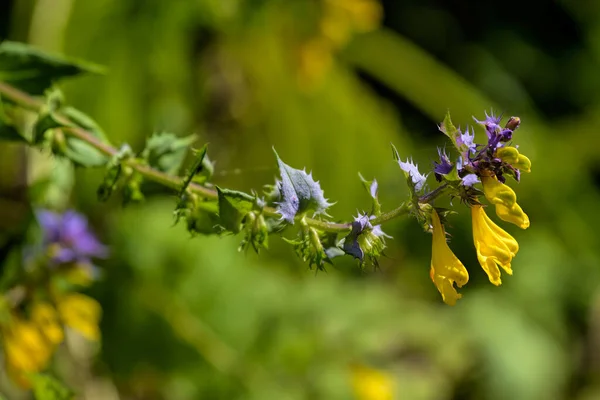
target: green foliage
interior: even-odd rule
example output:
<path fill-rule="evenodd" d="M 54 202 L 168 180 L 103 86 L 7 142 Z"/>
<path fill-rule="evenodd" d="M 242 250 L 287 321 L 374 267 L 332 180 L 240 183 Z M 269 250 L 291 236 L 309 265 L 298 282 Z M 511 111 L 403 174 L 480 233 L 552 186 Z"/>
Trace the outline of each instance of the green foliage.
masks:
<path fill-rule="evenodd" d="M 370 214 L 377 216 L 381 215 L 381 205 L 378 198 L 378 184 L 375 178 L 370 181 L 366 180 L 359 172 L 359 177 L 365 189 L 370 197 L 372 201 L 372 208 Z"/>
<path fill-rule="evenodd" d="M 182 197 L 190 184 L 194 179 L 197 175 L 204 171 L 207 171 L 206 179 L 210 179 L 214 171 L 214 167 L 210 162 L 207 157 L 207 152 L 208 144 L 204 144 L 200 150 L 195 151 L 195 158 L 193 163 L 191 167 L 187 172 L 182 186 L 179 192 L 179 197 Z"/>
<path fill-rule="evenodd" d="M 468 149 L 463 145 L 459 145 L 457 141 L 460 134 L 460 132 L 454 125 L 451 120 L 450 111 L 448 110 L 441 125 L 440 124 L 439 130 L 450 139 L 454 146 L 461 151 L 465 151 Z"/>
<path fill-rule="evenodd" d="M 59 79 L 78 75 L 84 73 L 102 73 L 102 67 L 86 62 L 74 61 L 48 54 L 23 43 L 5 41 L 0 44 L 0 81 L 8 83 L 33 95 L 41 95 Z"/>
<path fill-rule="evenodd" d="M 194 143 L 197 139 L 196 135 L 192 135 L 182 138 L 178 137 L 172 133 L 164 133 L 153 134 L 147 141 L 142 156 L 148 163 L 152 167 L 169 174 L 177 174 L 181 167 L 187 152 L 190 145 Z"/>
<path fill-rule="evenodd" d="M 153 0 L 134 6 L 126 1 L 83 2 L 66 13 L 59 4 L 44 14 L 44 45 L 104 62 L 115 72 L 103 79 L 86 79 L 66 87 L 71 101 L 96 117 L 116 143 L 140 144 L 157 126 L 170 132 L 202 132 L 201 140 L 210 142 L 222 173 L 239 168 L 243 173 L 205 178 L 204 171 L 192 178 L 200 185 L 243 188 L 260 187 L 272 174 L 260 172 L 272 143 L 291 165 L 311 165 L 327 192 L 336 194 L 335 214 L 346 215 L 374 206 L 347 174 L 359 170 L 379 181 L 381 203 L 392 207 L 406 198 L 407 188 L 399 184 L 397 167 L 386 158 L 390 141 L 423 164 L 432 162 L 428 149 L 443 142 L 424 133 L 451 107 L 455 121 L 470 121 L 473 110 L 519 111 L 528 125 L 519 141 L 536 168 L 518 192 L 524 209 L 535 210 L 529 232 L 510 231 L 520 241 L 521 252 L 513 265 L 514 275 L 495 291 L 487 286 L 482 272 L 474 270 L 464 298 L 470 300 L 451 310 L 431 303 L 434 296 L 427 273 L 431 243 L 426 235 L 415 234 L 412 223 L 389 224 L 395 243 L 380 261 L 382 273 L 354 279 L 348 256 L 336 262 L 337 271 L 319 275 L 307 274 L 288 256 L 277 237 L 271 236 L 269 252 L 258 260 L 232 252 L 236 239 L 203 237 L 190 241 L 184 229 L 170 228 L 168 203 L 154 204 L 155 193 L 148 193 L 149 204 L 122 210 L 100 207 L 91 195 L 99 180 L 93 171 L 81 171 L 72 200 L 104 228 L 114 250 L 99 293 L 105 311 L 103 351 L 94 373 L 118 382 L 119 397 L 141 392 L 144 397 L 189 399 L 200 398 L 351 398 L 344 370 L 347 355 L 394 373 L 402 399 L 512 399 L 597 398 L 597 301 L 600 258 L 595 241 L 599 218 L 592 212 L 600 200 L 594 180 L 598 157 L 597 79 L 594 44 L 599 31 L 593 3 L 548 3 L 551 25 L 563 13 L 579 36 L 562 29 L 560 40 L 549 31 L 521 28 L 530 11 L 525 5 L 509 19 L 493 18 L 474 34 L 462 28 L 470 23 L 453 9 L 440 6 L 432 13 L 402 2 L 386 9 L 387 26 L 402 26 L 405 37 L 387 28 L 355 37 L 316 85 L 298 84 L 297 63 L 303 36 L 311 36 L 320 24 L 306 4 L 321 7 L 321 0 L 293 6 L 277 0 L 256 1 L 225 8 L 220 1 L 200 1 L 176 5 Z M 219 233 L 218 202 L 186 186 L 177 198 L 191 232 Z M 478 264 L 472 253 L 470 219 L 462 213 L 446 222 L 453 224 L 451 246 L 467 266 Z M 20 6 L 11 21 L 12 32 L 31 32 L 31 41 L 41 26 Z M 0 149 L 3 179 L 22 176 L 22 166 Z M 9 111 L 0 120 L 30 139 L 23 119 Z M 320 240 L 329 258 L 342 250 L 321 233 Z M 356 69 L 377 85 L 377 93 L 355 76 Z M 490 16 L 494 7 L 483 5 L 470 16 Z M 59 171 L 30 158 L 29 167 Z M 429 126 L 418 127 L 423 115 L 431 119 Z M 65 199 L 71 194 L 70 183 L 60 193 Z M 2 203 L 10 218 L 16 209 Z M 397 99 L 401 99 L 402 109 L 392 108 Z M 275 218 L 265 217 L 269 230 Z M 583 353 L 586 362 L 572 362 Z M 2 224 L 11 221 L 2 213 Z"/>
<path fill-rule="evenodd" d="M 47 374 L 33 374 L 30 379 L 31 379 L 33 386 L 33 392 L 36 400 L 69 400 L 74 398 L 74 394 L 58 380 Z"/>
<path fill-rule="evenodd" d="M 220 224 L 224 229 L 233 233 L 239 233 L 242 227 L 242 222 L 249 212 L 253 209 L 256 199 L 249 195 L 239 191 L 218 188 L 217 186 Z"/>

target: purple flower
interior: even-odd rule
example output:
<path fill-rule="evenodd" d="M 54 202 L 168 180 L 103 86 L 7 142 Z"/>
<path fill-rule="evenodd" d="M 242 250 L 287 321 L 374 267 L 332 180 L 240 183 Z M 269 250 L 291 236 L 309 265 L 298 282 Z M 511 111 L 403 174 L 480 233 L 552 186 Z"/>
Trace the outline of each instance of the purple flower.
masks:
<path fill-rule="evenodd" d="M 458 146 L 462 146 L 463 145 L 467 147 L 468 151 L 472 152 L 476 150 L 476 145 L 474 141 L 475 136 L 472 129 L 472 127 L 470 131 L 468 126 L 467 126 L 464 133 L 462 133 L 459 129 L 459 135 L 457 138 L 457 142 Z"/>
<path fill-rule="evenodd" d="M 441 181 L 441 175 L 446 175 L 452 171 L 453 166 L 449 158 L 446 154 L 444 150 L 438 148 L 438 154 L 440 159 L 439 163 L 434 161 L 434 170 L 435 176 L 438 181 Z"/>
<path fill-rule="evenodd" d="M 51 261 L 55 264 L 77 263 L 82 264 L 91 264 L 91 258 L 105 258 L 108 254 L 108 249 L 100 243 L 93 233 L 89 230 L 87 219 L 82 215 L 70 210 L 62 214 L 55 213 L 47 210 L 37 210 L 36 215 L 39 223 L 42 229 L 43 235 L 42 246 L 51 250 Z"/>
<path fill-rule="evenodd" d="M 407 161 L 403 162 L 398 158 L 398 163 L 400 167 L 405 173 L 409 175 L 412 181 L 415 186 L 415 191 L 420 191 L 423 187 L 426 181 L 427 177 L 419 172 L 418 167 L 412 160 L 407 159 Z"/>
<path fill-rule="evenodd" d="M 502 116 L 496 117 L 492 110 L 489 115 L 485 111 L 485 117 L 486 117 L 483 121 L 477 120 L 474 116 L 473 118 L 477 123 L 484 126 L 489 139 L 490 139 L 501 130 L 500 123 Z"/>
<path fill-rule="evenodd" d="M 461 183 L 463 186 L 470 187 L 477 183 L 481 182 L 480 181 L 476 174 L 468 174 L 462 178 L 461 177 L 462 181 Z"/>
<path fill-rule="evenodd" d="M 363 262 L 366 254 L 374 260 L 381 254 L 385 246 L 385 238 L 390 238 L 392 237 L 384 233 L 379 225 L 373 226 L 369 221 L 375 218 L 375 215 L 359 214 L 352 223 L 352 231 L 345 238 L 343 248 L 344 252 Z"/>

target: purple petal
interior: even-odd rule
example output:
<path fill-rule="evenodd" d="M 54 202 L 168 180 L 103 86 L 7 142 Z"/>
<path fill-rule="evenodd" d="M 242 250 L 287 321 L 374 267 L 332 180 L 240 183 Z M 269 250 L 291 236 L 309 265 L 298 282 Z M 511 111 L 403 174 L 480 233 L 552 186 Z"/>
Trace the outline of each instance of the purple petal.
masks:
<path fill-rule="evenodd" d="M 60 237 L 61 227 L 61 217 L 59 214 L 46 210 L 37 210 L 35 214 L 39 224 L 42 229 L 44 243 L 49 243 L 58 241 Z"/>
<path fill-rule="evenodd" d="M 474 174 L 468 174 L 462 178 L 462 185 L 465 186 L 470 187 L 474 185 L 475 184 L 480 182 L 478 177 Z"/>
<path fill-rule="evenodd" d="M 88 223 L 86 218 L 80 214 L 70 210 L 63 215 L 62 224 L 62 232 L 64 240 L 75 240 L 79 236 L 87 233 L 87 229 Z"/>
<path fill-rule="evenodd" d="M 373 198 L 377 198 L 378 184 L 376 180 L 374 178 L 370 187 L 370 193 Z"/>
<path fill-rule="evenodd" d="M 108 248 L 100 243 L 92 233 L 88 232 L 84 232 L 84 233 L 71 242 L 74 249 L 80 256 L 103 258 L 106 258 L 108 255 Z"/>
<path fill-rule="evenodd" d="M 70 263 L 76 261 L 78 258 L 77 254 L 73 249 L 67 248 L 60 248 L 52 257 L 52 261 L 56 263 Z"/>

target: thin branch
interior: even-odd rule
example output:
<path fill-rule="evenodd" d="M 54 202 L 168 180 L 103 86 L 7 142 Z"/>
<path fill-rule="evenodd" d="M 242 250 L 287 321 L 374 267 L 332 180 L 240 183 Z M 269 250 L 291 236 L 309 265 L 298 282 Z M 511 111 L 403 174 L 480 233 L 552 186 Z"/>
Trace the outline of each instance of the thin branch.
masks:
<path fill-rule="evenodd" d="M 109 144 L 103 142 L 90 132 L 75 125 L 69 118 L 57 112 L 56 119 L 66 126 L 63 129 L 64 133 L 84 141 L 107 156 L 111 157 L 117 154 L 118 150 Z M 126 159 L 124 163 L 146 178 L 178 191 L 183 183 L 183 178 L 167 174 L 141 163 L 134 159 Z M 0 82 L 0 95 L 25 109 L 37 112 L 45 105 L 44 101 L 34 97 L 4 82 Z M 305 222 L 310 226 L 326 232 L 345 232 L 351 230 L 351 222 L 343 223 L 334 223 L 311 218 L 305 218 Z M 397 208 L 381 215 L 373 220 L 372 224 L 380 224 L 406 214 L 410 211 L 407 204 L 402 204 Z M 219 198 L 216 191 L 197 184 L 191 183 L 187 189 L 205 198 L 215 200 Z M 431 202 L 442 193 L 441 187 L 422 197 L 419 202 Z M 280 218 L 280 214 L 273 207 L 264 207 L 264 214 L 271 217 Z M 296 220 L 303 218 L 299 215 Z"/>

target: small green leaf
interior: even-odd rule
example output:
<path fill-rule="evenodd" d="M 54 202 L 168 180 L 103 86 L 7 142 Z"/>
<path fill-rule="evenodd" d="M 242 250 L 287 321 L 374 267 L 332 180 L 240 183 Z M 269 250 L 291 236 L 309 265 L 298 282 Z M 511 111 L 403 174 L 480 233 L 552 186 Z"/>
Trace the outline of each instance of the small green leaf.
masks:
<path fill-rule="evenodd" d="M 36 400 L 71 400 L 74 396 L 73 392 L 62 383 L 49 375 L 45 374 L 31 374 L 29 377 L 32 382 L 34 395 Z"/>
<path fill-rule="evenodd" d="M 311 174 L 307 174 L 304 170 L 295 169 L 284 163 L 273 148 L 277 160 L 281 176 L 281 181 L 279 184 L 280 200 L 277 207 L 278 211 L 286 221 L 293 224 L 295 216 L 299 213 L 303 213 L 312 211 L 316 214 L 322 214 L 327 215 L 325 210 L 333 204 L 328 203 L 318 182 L 315 182 Z"/>
<path fill-rule="evenodd" d="M 102 73 L 104 68 L 91 63 L 73 60 L 48 54 L 26 44 L 8 41 L 3 41 L 0 45 L 0 80 L 29 93 L 33 95 L 40 95 L 55 82 L 60 79 L 86 73 Z"/>
<path fill-rule="evenodd" d="M 77 165 L 84 167 L 100 167 L 106 165 L 109 159 L 106 155 L 82 140 L 72 137 L 67 137 L 66 140 L 67 147 L 64 151 L 64 155 Z"/>
<path fill-rule="evenodd" d="M 129 171 L 125 182 L 122 190 L 123 204 L 125 206 L 131 203 L 139 203 L 144 201 L 145 197 L 141 189 L 141 185 L 144 179 L 142 175 L 135 171 Z"/>
<path fill-rule="evenodd" d="M 452 142 L 457 149 L 460 149 L 460 146 L 458 146 L 457 139 L 460 134 L 460 132 L 453 124 L 451 120 L 450 111 L 448 110 L 441 125 L 440 124 L 439 130 L 447 136 Z"/>
<path fill-rule="evenodd" d="M 179 192 L 179 197 L 181 198 L 187 189 L 187 188 L 192 181 L 195 175 L 196 175 L 203 171 L 207 166 L 205 162 L 207 154 L 207 148 L 208 144 L 204 144 L 200 150 L 195 151 L 195 160 L 192 166 L 187 173 L 183 183 L 182 187 Z M 210 165 L 211 169 L 210 173 L 212 176 L 212 165 Z"/>
<path fill-rule="evenodd" d="M 100 201 L 106 201 L 112 194 L 116 188 L 119 181 L 122 176 L 122 171 L 123 169 L 122 162 L 127 159 L 134 156 L 132 151 L 129 145 L 125 144 L 121 148 L 112 158 L 107 165 L 104 179 L 97 191 L 97 196 Z"/>
<path fill-rule="evenodd" d="M 223 228 L 219 226 L 218 207 L 217 202 L 198 202 L 197 195 L 184 193 L 180 198 L 174 212 L 176 224 L 182 218 L 186 219 L 188 231 L 193 235 L 200 234 L 210 235 L 222 232 Z"/>
<path fill-rule="evenodd" d="M 59 121 L 58 121 L 54 113 L 49 111 L 40 113 L 38 118 L 34 125 L 33 130 L 33 145 L 40 144 L 44 141 L 46 132 L 50 129 L 58 128 L 66 125 Z"/>
<path fill-rule="evenodd" d="M 146 143 L 146 147 L 141 156 L 146 159 L 149 165 L 163 172 L 170 174 L 176 174 L 179 170 L 185 158 L 189 146 L 197 140 L 196 134 L 181 138 L 171 133 L 159 133 L 151 136 Z"/>
<path fill-rule="evenodd" d="M 255 198 L 243 192 L 225 189 L 217 187 L 219 206 L 219 212 L 220 224 L 228 231 L 235 233 L 239 233 L 242 227 L 242 222 L 245 216 L 253 209 L 255 202 Z"/>
<path fill-rule="evenodd" d="M 359 177 L 365 188 L 372 200 L 372 210 L 370 214 L 377 216 L 381 215 L 381 206 L 378 199 L 378 184 L 375 178 L 371 181 L 366 180 L 359 172 Z"/>

